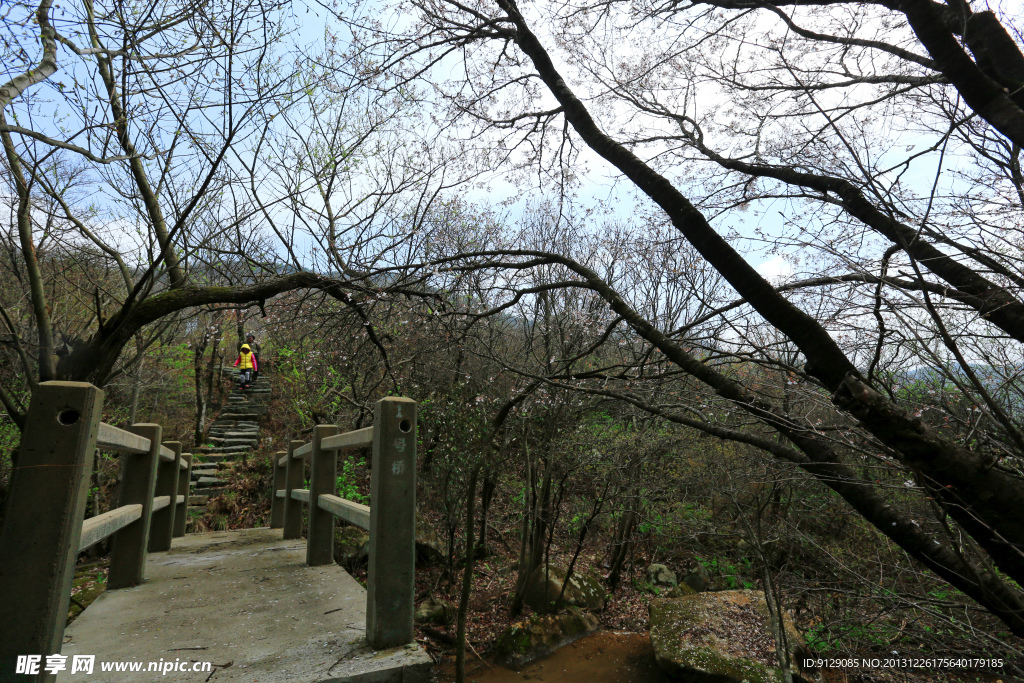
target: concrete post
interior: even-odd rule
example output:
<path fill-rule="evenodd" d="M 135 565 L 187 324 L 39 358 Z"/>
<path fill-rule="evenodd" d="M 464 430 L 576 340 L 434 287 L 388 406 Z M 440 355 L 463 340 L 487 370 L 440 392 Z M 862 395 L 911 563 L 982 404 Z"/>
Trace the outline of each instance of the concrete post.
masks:
<path fill-rule="evenodd" d="M 337 452 L 321 450 L 322 439 L 336 434 L 341 430 L 335 425 L 317 425 L 313 431 L 310 483 L 309 490 L 307 550 L 306 563 L 310 566 L 319 566 L 333 563 L 333 543 L 335 519 L 331 513 L 320 508 L 318 504 L 319 495 L 336 493 L 337 474 Z"/>
<path fill-rule="evenodd" d="M 0 533 L 0 586 L 4 587 L 3 616 L 0 620 L 0 681 L 14 680 L 17 655 L 43 655 L 60 654 L 69 605 L 73 577 L 91 476 L 93 456 L 101 415 L 103 392 L 90 384 L 78 382 L 43 382 L 33 393 L 10 483 L 5 515 Z M 55 676 L 43 673 L 33 681 L 55 681 Z"/>
<path fill-rule="evenodd" d="M 159 424 L 136 424 L 128 430 L 150 440 L 150 451 L 145 454 L 121 454 L 122 463 L 120 493 L 118 505 L 139 504 L 143 505 L 142 518 L 118 531 L 113 537 L 108 580 L 108 589 L 124 588 L 139 585 L 144 579 L 152 503 L 154 494 L 162 428 Z"/>
<path fill-rule="evenodd" d="M 184 501 L 180 506 L 175 509 L 173 531 L 173 537 L 181 537 L 185 535 L 187 524 L 187 513 L 189 502 L 192 463 L 193 461 L 193 454 L 187 453 L 181 456 L 183 460 L 187 463 L 187 468 L 179 472 L 178 479 L 178 495 L 184 496 Z"/>
<path fill-rule="evenodd" d="M 178 480 L 180 469 L 179 462 L 181 458 L 181 442 L 174 441 L 163 444 L 174 452 L 174 460 L 170 462 L 159 460 L 157 468 L 157 478 L 154 496 L 169 496 L 171 501 L 169 506 L 153 513 L 148 548 L 148 552 L 158 552 L 170 550 L 173 535 L 176 507 L 176 499 L 178 491 Z"/>
<path fill-rule="evenodd" d="M 294 458 L 293 454 L 296 449 L 304 445 L 304 441 L 292 440 L 289 444 L 287 456 L 285 483 L 286 495 L 284 504 L 283 539 L 296 539 L 301 538 L 302 526 L 302 502 L 291 499 L 291 490 L 303 488 L 305 464 L 303 460 Z"/>
<path fill-rule="evenodd" d="M 369 643 L 376 650 L 409 643 L 413 640 L 415 545 L 416 435 L 417 409 L 416 402 L 408 398 L 390 397 L 378 401 L 375 407 L 372 456 L 370 529 L 366 632 Z"/>
<path fill-rule="evenodd" d="M 284 524 L 285 499 L 277 496 L 277 491 L 285 488 L 287 464 L 283 465 L 278 464 L 281 459 L 287 455 L 287 452 L 278 452 L 273 455 L 273 472 L 271 496 L 271 506 L 270 529 L 282 528 Z"/>

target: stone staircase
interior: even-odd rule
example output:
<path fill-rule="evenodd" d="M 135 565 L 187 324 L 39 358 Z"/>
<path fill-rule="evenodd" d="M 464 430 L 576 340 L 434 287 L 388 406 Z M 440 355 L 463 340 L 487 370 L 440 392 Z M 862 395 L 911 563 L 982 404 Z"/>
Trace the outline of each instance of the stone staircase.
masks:
<path fill-rule="evenodd" d="M 271 391 L 270 382 L 262 376 L 246 390 L 237 389 L 238 371 L 232 368 L 224 370 L 224 377 L 230 379 L 235 387 L 228 396 L 228 402 L 209 428 L 206 443 L 194 449 L 194 461 L 192 469 L 191 492 L 188 511 L 205 512 L 209 498 L 219 495 L 236 463 L 249 454 L 258 446 L 260 437 L 260 418 L 267 414 L 267 405 Z"/>

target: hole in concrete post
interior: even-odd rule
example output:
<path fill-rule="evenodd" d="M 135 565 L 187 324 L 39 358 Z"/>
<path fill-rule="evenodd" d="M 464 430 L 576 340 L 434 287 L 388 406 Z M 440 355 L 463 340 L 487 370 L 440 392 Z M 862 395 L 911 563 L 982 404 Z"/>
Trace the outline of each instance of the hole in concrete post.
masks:
<path fill-rule="evenodd" d="M 407 420 L 402 420 L 399 425 L 400 432 L 407 433 L 411 431 L 411 423 Z"/>
<path fill-rule="evenodd" d="M 74 409 L 69 408 L 61 411 L 57 417 L 59 423 L 63 425 L 68 426 L 75 424 L 80 418 L 80 412 Z"/>

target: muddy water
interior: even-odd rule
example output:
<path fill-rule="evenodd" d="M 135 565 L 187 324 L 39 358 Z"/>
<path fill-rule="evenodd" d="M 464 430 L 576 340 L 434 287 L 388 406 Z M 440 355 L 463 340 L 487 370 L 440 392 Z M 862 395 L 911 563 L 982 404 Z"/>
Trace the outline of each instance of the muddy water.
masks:
<path fill-rule="evenodd" d="M 668 679 L 656 664 L 648 634 L 600 631 L 563 647 L 548 657 L 532 662 L 516 672 L 493 664 L 486 665 L 476 658 L 467 662 L 467 683 L 521 683 L 525 681 L 549 683 L 667 683 Z M 437 683 L 449 683 L 454 680 L 454 664 L 447 664 L 437 672 Z"/>

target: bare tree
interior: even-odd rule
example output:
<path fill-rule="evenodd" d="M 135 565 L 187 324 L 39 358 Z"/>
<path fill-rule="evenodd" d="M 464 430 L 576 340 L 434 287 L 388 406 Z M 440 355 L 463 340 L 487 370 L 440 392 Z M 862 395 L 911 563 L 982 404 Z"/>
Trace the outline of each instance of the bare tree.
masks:
<path fill-rule="evenodd" d="M 843 3 L 700 2 L 643 4 L 574 2 L 522 8 L 512 0 L 468 3 L 417 1 L 417 24 L 401 35 L 377 35 L 372 47 L 403 82 L 435 74 L 429 67 L 461 59 L 462 79 L 431 78 L 449 117 L 458 117 L 482 147 L 486 138 L 510 162 L 569 178 L 584 147 L 596 153 L 658 209 L 658 215 L 733 291 L 707 318 L 689 318 L 679 327 L 647 314 L 641 297 L 556 247 L 483 250 L 468 254 L 480 268 L 561 268 L 568 286 L 589 288 L 644 341 L 683 371 L 775 434 L 769 437 L 694 416 L 672 416 L 721 436 L 749 441 L 804 468 L 839 494 L 907 552 L 999 615 L 1018 634 L 1024 633 L 1024 597 L 1011 581 L 1024 582 L 1024 527 L 1017 511 L 1024 494 L 1020 458 L 1024 442 L 1012 401 L 1024 332 L 1024 302 L 1020 298 L 1018 160 L 1024 122 L 1020 101 L 1024 56 L 998 16 L 963 2 Z M 968 555 L 893 507 L 848 466 L 849 448 L 868 449 L 904 468 L 972 540 L 978 554 Z M 723 352 L 789 372 L 802 389 L 828 399 L 842 417 L 839 438 L 716 362 Z M 901 393 L 914 366 L 935 367 L 980 416 L 972 441 L 923 416 Z M 801 259 L 807 277 L 777 287 L 756 271 L 751 239 Z M 744 233 L 714 227 L 741 212 L 782 209 L 783 221 Z M 689 343 L 691 334 L 738 310 L 743 320 L 708 352 Z M 798 354 L 796 363 L 767 346 L 750 344 L 766 325 Z"/>
<path fill-rule="evenodd" d="M 224 304 L 265 312 L 266 300 L 295 289 L 318 290 L 353 307 L 349 294 L 399 287 L 398 280 L 377 281 L 375 274 L 401 257 L 396 250 L 411 239 L 406 227 L 430 201 L 432 177 L 444 163 L 420 163 L 422 155 L 396 153 L 402 101 L 358 97 L 348 70 L 363 68 L 329 46 L 297 47 L 287 39 L 296 26 L 286 3 L 168 5 L 79 2 L 56 10 L 48 0 L 35 5 L 12 4 L 5 18 L 5 82 L 0 87 L 0 127 L 10 220 L 5 230 L 3 275 L 23 282 L 24 289 L 7 291 L 0 303 L 9 335 L 3 341 L 19 359 L 22 371 L 10 386 L 0 385 L 0 402 L 17 421 L 25 411 L 20 395 L 40 381 L 60 379 L 88 380 L 101 385 L 138 362 L 165 322 Z M 58 316 L 54 283 L 66 282 L 79 302 L 72 315 Z M 320 244 L 328 255 L 325 259 L 312 248 Z M 136 339 L 134 354 L 121 353 Z M 391 164 L 392 174 L 377 173 Z"/>

